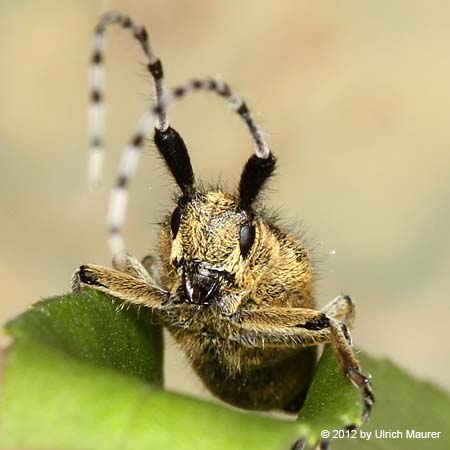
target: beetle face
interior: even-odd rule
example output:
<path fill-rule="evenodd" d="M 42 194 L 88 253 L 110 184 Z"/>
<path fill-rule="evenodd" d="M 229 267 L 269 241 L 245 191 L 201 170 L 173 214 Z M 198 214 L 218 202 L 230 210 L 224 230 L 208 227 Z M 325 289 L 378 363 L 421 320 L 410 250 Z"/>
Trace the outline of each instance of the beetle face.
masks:
<path fill-rule="evenodd" d="M 178 275 L 178 292 L 183 296 L 185 301 L 201 304 L 211 304 L 223 296 L 224 291 L 242 288 L 241 272 L 251 264 L 258 226 L 252 221 L 250 214 L 239 210 L 236 200 L 230 195 L 217 191 L 196 194 L 186 202 L 181 202 L 174 210 L 170 219 L 170 237 L 171 241 L 170 256 L 170 264 L 176 271 Z"/>

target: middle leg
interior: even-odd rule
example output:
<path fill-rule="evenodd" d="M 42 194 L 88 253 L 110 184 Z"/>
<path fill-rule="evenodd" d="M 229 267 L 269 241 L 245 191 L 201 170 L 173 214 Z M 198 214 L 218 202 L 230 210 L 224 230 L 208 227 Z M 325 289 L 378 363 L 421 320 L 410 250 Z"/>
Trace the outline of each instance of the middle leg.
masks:
<path fill-rule="evenodd" d="M 351 329 L 352 329 L 355 313 L 355 305 L 350 296 L 348 295 L 340 295 L 332 300 L 320 310 L 329 317 L 331 317 L 343 322 Z"/>
<path fill-rule="evenodd" d="M 124 252 L 114 256 L 113 259 L 112 264 L 115 269 L 132 276 L 145 281 L 150 284 L 160 286 L 159 278 L 158 280 L 155 279 L 152 268 L 153 257 L 149 256 L 143 259 L 143 261 L 141 262 L 129 253 Z M 152 261 L 149 261 L 148 258 L 152 258 Z"/>

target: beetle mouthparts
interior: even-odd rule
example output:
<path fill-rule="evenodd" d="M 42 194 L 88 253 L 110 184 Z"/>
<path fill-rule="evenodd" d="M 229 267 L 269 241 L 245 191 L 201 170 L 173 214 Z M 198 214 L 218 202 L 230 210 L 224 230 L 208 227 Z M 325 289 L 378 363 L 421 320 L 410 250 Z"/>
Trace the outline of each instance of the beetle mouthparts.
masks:
<path fill-rule="evenodd" d="M 219 289 L 220 282 L 220 278 L 217 273 L 196 266 L 183 269 L 183 291 L 187 302 L 198 304 L 205 304 L 203 305 L 211 304 Z"/>

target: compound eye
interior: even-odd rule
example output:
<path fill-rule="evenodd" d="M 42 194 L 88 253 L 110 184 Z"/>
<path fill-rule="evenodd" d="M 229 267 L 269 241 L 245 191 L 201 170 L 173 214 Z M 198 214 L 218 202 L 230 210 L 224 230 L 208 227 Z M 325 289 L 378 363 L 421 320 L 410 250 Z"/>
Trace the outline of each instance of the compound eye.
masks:
<path fill-rule="evenodd" d="M 171 222 L 172 238 L 175 239 L 179 229 L 182 216 L 182 212 L 180 208 L 180 207 L 177 206 L 173 212 L 171 218 Z"/>
<path fill-rule="evenodd" d="M 255 240 L 255 225 L 243 225 L 240 230 L 240 249 L 241 255 L 245 258 L 247 257 L 252 247 Z"/>

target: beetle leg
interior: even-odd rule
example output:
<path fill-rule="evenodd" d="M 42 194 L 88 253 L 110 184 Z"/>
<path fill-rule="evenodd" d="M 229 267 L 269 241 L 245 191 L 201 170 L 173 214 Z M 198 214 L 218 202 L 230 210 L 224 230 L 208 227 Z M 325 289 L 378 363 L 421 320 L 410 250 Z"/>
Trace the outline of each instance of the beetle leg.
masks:
<path fill-rule="evenodd" d="M 340 295 L 332 300 L 321 309 L 321 311 L 328 316 L 344 322 L 351 330 L 355 314 L 355 305 L 350 296 L 348 295 Z"/>
<path fill-rule="evenodd" d="M 319 311 L 301 308 L 272 308 L 268 309 L 248 310 L 241 311 L 230 321 L 234 329 L 230 337 L 246 346 L 262 348 L 263 347 L 299 347 L 312 346 L 324 343 L 330 343 L 333 347 L 338 361 L 342 371 L 360 391 L 363 398 L 364 407 L 361 418 L 364 423 L 369 417 L 374 400 L 370 380 L 362 371 L 351 347 L 351 339 L 346 325 L 342 322 Z"/>
<path fill-rule="evenodd" d="M 157 258 L 152 255 L 147 255 L 142 259 L 141 263 L 148 273 L 153 281 L 153 284 L 157 285 L 162 286 L 162 277 L 161 273 L 160 262 Z"/>
<path fill-rule="evenodd" d="M 136 278 L 143 280 L 152 285 L 160 286 L 159 277 L 155 278 L 156 271 L 154 258 L 150 256 L 145 257 L 142 263 L 138 261 L 135 257 L 127 253 L 123 253 L 115 256 L 113 259 L 112 264 L 115 269 L 130 275 Z"/>
<path fill-rule="evenodd" d="M 164 309 L 164 305 L 169 299 L 169 293 L 165 290 L 159 287 L 149 283 L 144 279 L 135 277 L 127 273 L 105 267 L 90 264 L 81 266 L 74 274 L 72 280 L 72 290 L 79 293 L 85 286 L 105 293 L 118 298 L 128 303 L 147 307 L 158 310 Z"/>

